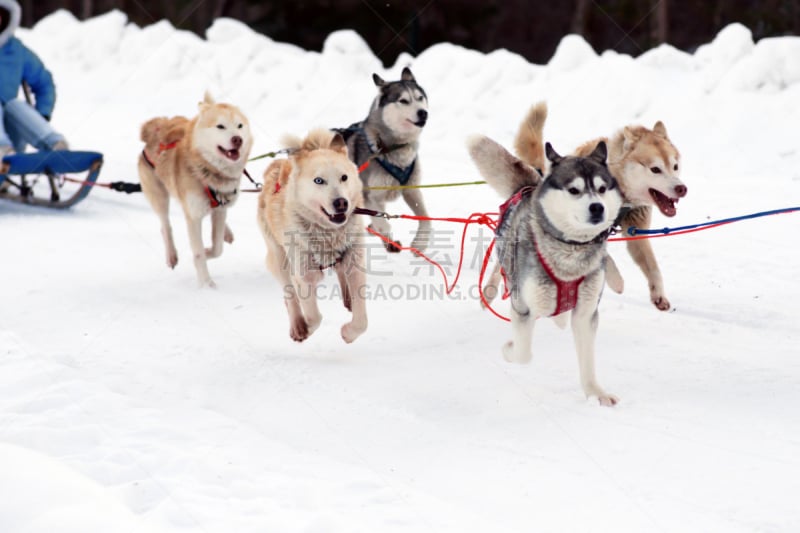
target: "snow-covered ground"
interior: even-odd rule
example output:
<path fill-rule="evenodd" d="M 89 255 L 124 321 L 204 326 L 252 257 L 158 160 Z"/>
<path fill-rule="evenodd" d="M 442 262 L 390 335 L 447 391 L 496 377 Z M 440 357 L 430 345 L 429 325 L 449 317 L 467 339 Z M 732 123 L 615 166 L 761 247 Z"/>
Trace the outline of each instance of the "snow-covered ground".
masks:
<path fill-rule="evenodd" d="M 570 333 L 545 320 L 536 325 L 533 363 L 518 367 L 502 361 L 499 347 L 511 335 L 509 325 L 481 311 L 473 293 L 486 234 L 473 230 L 458 296 L 441 299 L 438 273 L 406 254 L 388 257 L 375 247 L 370 263 L 369 329 L 354 345 L 344 345 L 337 331 L 348 316 L 338 301 L 323 301 L 323 326 L 302 346 L 290 341 L 281 288 L 264 268 L 265 247 L 255 224 L 256 195 L 244 196 L 230 214 L 237 241 L 209 266 L 219 289 L 198 290 L 181 214 L 172 209 L 181 262 L 173 272 L 165 268 L 157 221 L 143 198 L 98 190 L 68 213 L 0 203 L 0 532 L 205 532 L 564 531 L 787 532 L 800 530 L 800 344 L 798 264 L 799 214 L 765 218 L 654 242 L 674 312 L 660 313 L 649 302 L 645 281 L 620 243 L 609 246 L 626 279 L 626 294 L 605 293 L 597 344 L 599 381 L 622 400 L 613 410 L 582 398 Z M 548 65 L 533 65 L 507 51 L 484 54 L 443 43 L 385 70 L 357 34 L 333 33 L 320 54 L 271 41 L 228 19 L 216 22 L 205 41 L 161 23 L 139 29 L 117 11 L 80 24 L 62 11 L 18 35 L 41 56 L 56 76 L 59 97 L 54 122 L 76 147 L 106 154 L 101 180 L 137 181 L 138 127 L 147 117 L 193 113 L 205 90 L 246 110 L 257 136 L 254 155 L 274 149 L 282 132 L 301 133 L 314 126 L 343 126 L 364 117 L 375 91 L 370 74 L 394 80 L 408 64 L 429 94 L 431 118 L 422 138 L 421 162 L 426 183 L 480 179 L 463 146 L 467 134 L 484 133 L 509 146 L 521 116 L 533 102 L 545 98 L 551 107 L 545 136 L 561 151 L 630 123 L 664 122 L 683 155 L 683 178 L 690 190 L 674 220 L 656 215 L 655 226 L 680 225 L 800 204 L 800 38 L 753 40 L 745 27 L 731 26 L 692 56 L 664 45 L 635 59 L 607 51 L 598 56 L 580 37 L 566 37 Z M 426 191 L 431 214 L 452 217 L 495 209 L 501 199 L 484 186 Z M 434 258 L 455 260 L 458 227 L 438 223 Z M 407 242 L 412 225 L 397 224 L 397 235 Z M 259 176 L 267 162 L 258 161 L 249 170 Z M 400 201 L 391 211 L 408 212 Z"/>

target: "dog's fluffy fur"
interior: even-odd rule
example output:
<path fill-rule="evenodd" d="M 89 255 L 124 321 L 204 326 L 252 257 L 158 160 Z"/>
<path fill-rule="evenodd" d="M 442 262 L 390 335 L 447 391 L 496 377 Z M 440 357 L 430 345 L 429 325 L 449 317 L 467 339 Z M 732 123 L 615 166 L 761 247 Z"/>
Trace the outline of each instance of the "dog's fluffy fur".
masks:
<path fill-rule="evenodd" d="M 680 179 L 680 154 L 669 138 L 664 124 L 659 120 L 652 129 L 641 126 L 626 126 L 611 137 L 591 140 L 579 146 L 573 154 L 586 157 L 601 139 L 608 144 L 608 167 L 617 180 L 630 209 L 619 221 L 624 235 L 631 226 L 643 229 L 650 228 L 653 205 L 670 218 L 676 214 L 675 203 L 687 194 L 687 188 Z M 542 155 L 544 143 L 542 132 L 547 113 L 545 104 L 540 102 L 533 106 L 521 124 L 515 142 L 516 151 L 522 160 L 538 168 L 546 164 Z M 660 310 L 669 310 L 671 305 L 665 294 L 662 276 L 649 240 L 627 241 L 628 251 L 647 279 L 652 303 Z M 619 293 L 622 289 L 622 278 L 610 257 L 607 265 L 609 285 Z"/>
<path fill-rule="evenodd" d="M 141 139 L 145 144 L 144 152 L 138 157 L 138 168 L 142 190 L 159 218 L 166 252 L 166 261 L 169 268 L 176 267 L 178 259 L 169 218 L 170 197 L 176 198 L 182 207 L 186 220 L 198 281 L 201 286 L 215 286 L 207 268 L 207 259 L 217 257 L 222 253 L 223 241 L 231 243 L 234 235 L 226 224 L 226 212 L 238 196 L 240 180 L 252 145 L 252 138 L 247 119 L 237 107 L 223 103 L 217 103 L 207 94 L 200 104 L 198 115 L 191 119 L 179 116 L 169 118 L 161 117 L 148 120 L 141 128 Z M 210 214 L 212 222 L 212 243 L 210 248 L 204 248 L 202 236 L 202 219 Z M 214 191 L 223 205 L 212 209 L 206 188 Z"/>
<path fill-rule="evenodd" d="M 357 168 L 349 159 L 343 137 L 329 130 L 313 130 L 304 140 L 288 137 L 284 144 L 293 151 L 288 159 L 275 161 L 265 170 L 263 188 L 258 201 L 258 221 L 268 249 L 267 268 L 284 286 L 284 297 L 290 320 L 290 337 L 300 343 L 316 330 L 322 319 L 316 300 L 316 287 L 323 277 L 323 270 L 330 267 L 337 272 L 345 307 L 353 312 L 352 321 L 341 327 L 341 336 L 348 343 L 352 342 L 367 329 L 366 307 L 364 298 L 365 278 L 365 264 L 362 238 L 364 230 L 362 222 L 352 211 L 362 202 L 362 185 Z"/>
<path fill-rule="evenodd" d="M 504 357 L 511 362 L 526 363 L 530 361 L 533 324 L 537 317 L 553 316 L 562 327 L 566 317 L 560 298 L 562 290 L 548 271 L 564 282 L 578 280 L 576 304 L 571 314 L 571 323 L 579 362 L 581 383 L 586 396 L 596 396 L 603 405 L 615 405 L 617 398 L 605 392 L 597 383 L 594 367 L 594 342 L 598 321 L 598 304 L 604 282 L 605 247 L 608 230 L 613 224 L 623 203 L 622 194 L 605 164 L 606 145 L 602 141 L 588 157 L 561 157 L 547 144 L 544 152 L 552 165 L 548 176 L 543 180 L 537 170 L 508 153 L 502 146 L 483 136 L 475 136 L 468 143 L 470 154 L 487 182 L 504 197 L 510 197 L 519 191 L 531 190 L 507 211 L 498 231 L 497 242 L 498 260 L 505 274 L 511 298 L 511 317 L 513 337 L 503 348 Z"/>

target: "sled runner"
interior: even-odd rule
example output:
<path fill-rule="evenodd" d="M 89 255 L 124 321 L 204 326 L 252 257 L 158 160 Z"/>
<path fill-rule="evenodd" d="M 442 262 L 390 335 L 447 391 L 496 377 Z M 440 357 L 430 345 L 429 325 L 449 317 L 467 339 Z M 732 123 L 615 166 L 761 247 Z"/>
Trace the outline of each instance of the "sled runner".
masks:
<path fill-rule="evenodd" d="M 103 155 L 97 152 L 69 151 L 40 151 L 42 152 L 18 154 L 4 157 L 0 166 L 0 198 L 26 204 L 62 209 L 71 207 L 85 198 L 90 192 L 98 177 L 103 161 Z M 84 178 L 79 180 L 67 179 L 67 174 L 84 174 Z"/>

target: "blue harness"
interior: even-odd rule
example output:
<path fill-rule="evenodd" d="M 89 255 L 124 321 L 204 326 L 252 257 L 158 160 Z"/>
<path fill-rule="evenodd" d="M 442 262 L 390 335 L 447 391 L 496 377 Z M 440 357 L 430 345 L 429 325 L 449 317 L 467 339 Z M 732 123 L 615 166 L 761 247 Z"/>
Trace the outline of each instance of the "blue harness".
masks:
<path fill-rule="evenodd" d="M 363 127 L 359 122 L 346 128 L 340 129 L 333 129 L 342 135 L 345 141 L 354 134 L 359 135 L 363 140 L 371 155 L 371 159 L 375 159 L 382 168 L 402 185 L 406 185 L 412 176 L 416 162 L 416 158 L 406 167 L 402 167 L 395 165 L 387 160 L 385 156 L 380 156 L 381 152 L 374 149 L 368 139 Z M 356 163 L 361 165 L 364 161 Z"/>

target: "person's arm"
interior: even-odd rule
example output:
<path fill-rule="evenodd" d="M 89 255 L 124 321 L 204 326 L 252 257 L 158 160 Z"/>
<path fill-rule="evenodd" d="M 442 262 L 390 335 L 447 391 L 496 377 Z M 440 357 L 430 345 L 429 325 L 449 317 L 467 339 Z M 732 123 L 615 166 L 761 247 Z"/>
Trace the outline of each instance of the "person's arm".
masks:
<path fill-rule="evenodd" d="M 23 46 L 24 60 L 23 79 L 30 87 L 35 97 L 35 108 L 42 116 L 49 120 L 52 114 L 55 103 L 55 87 L 51 73 L 45 68 L 41 60 L 31 51 Z"/>

